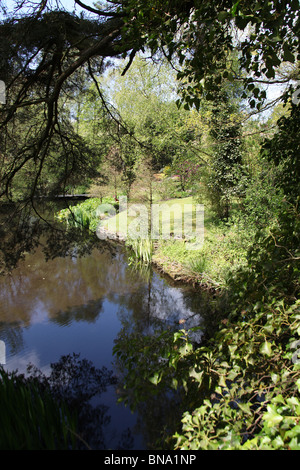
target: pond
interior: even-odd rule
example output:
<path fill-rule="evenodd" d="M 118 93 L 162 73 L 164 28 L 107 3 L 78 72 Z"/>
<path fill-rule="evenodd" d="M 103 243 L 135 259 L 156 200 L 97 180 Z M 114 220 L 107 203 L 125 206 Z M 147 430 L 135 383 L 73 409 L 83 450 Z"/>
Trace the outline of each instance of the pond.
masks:
<path fill-rule="evenodd" d="M 79 257 L 69 256 L 46 261 L 41 250 L 37 249 L 35 253 L 27 254 L 25 258 L 11 274 L 0 278 L 0 339 L 5 343 L 6 353 L 4 368 L 9 371 L 17 370 L 25 374 L 28 364 L 33 364 L 45 374 L 49 373 L 52 363 L 59 361 L 61 357 L 74 353 L 83 359 L 90 361 L 97 368 L 105 367 L 114 373 L 118 374 L 113 353 L 114 344 L 121 331 L 138 327 L 142 333 L 151 333 L 156 327 L 177 326 L 185 320 L 185 327 L 200 325 L 202 321 L 202 310 L 201 294 L 190 287 L 175 286 L 151 269 L 146 271 L 135 269 L 129 265 L 126 253 L 122 247 L 116 247 L 112 250 L 103 246 L 102 250 L 95 249 L 90 253 Z M 106 447 L 110 449 L 125 448 L 138 450 L 147 448 L 148 444 L 139 413 L 133 413 L 121 403 L 117 403 L 119 386 L 111 383 L 102 392 L 98 400 L 103 407 L 105 418 L 101 422 Z"/>

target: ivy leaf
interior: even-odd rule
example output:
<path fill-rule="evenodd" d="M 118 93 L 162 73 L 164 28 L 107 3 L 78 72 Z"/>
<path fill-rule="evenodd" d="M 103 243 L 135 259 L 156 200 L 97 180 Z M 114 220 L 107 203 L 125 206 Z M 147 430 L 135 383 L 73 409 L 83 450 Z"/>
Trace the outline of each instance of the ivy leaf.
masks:
<path fill-rule="evenodd" d="M 193 346 L 189 343 L 185 343 L 184 345 L 179 348 L 179 353 L 183 356 L 187 355 L 188 354 L 193 351 Z"/>
<path fill-rule="evenodd" d="M 271 343 L 267 341 L 266 341 L 261 345 L 260 349 L 260 353 L 264 355 L 270 356 L 272 354 L 272 350 Z"/>
<path fill-rule="evenodd" d="M 274 439 L 273 439 L 272 443 L 275 449 L 282 449 L 284 447 L 284 443 L 280 435 L 279 435 Z"/>
<path fill-rule="evenodd" d="M 296 438 L 300 436 L 300 427 L 299 425 L 295 425 L 294 427 L 286 432 L 285 436 L 291 439 L 296 437 Z"/>
<path fill-rule="evenodd" d="M 295 58 L 294 54 L 290 51 L 289 46 L 285 43 L 283 46 L 283 60 L 286 61 L 294 63 L 295 62 Z"/>
<path fill-rule="evenodd" d="M 272 401 L 277 404 L 278 403 L 284 404 L 285 403 L 282 394 L 277 395 L 276 397 L 274 397 Z"/>
<path fill-rule="evenodd" d="M 283 417 L 279 414 L 278 414 L 276 409 L 274 405 L 268 405 L 267 408 L 268 411 L 263 415 L 263 420 L 271 427 L 276 425 L 282 421 Z"/>
<path fill-rule="evenodd" d="M 297 398 L 295 397 L 291 397 L 287 399 L 287 403 L 291 406 L 298 406 L 299 404 L 299 402 Z"/>
<path fill-rule="evenodd" d="M 250 409 L 250 403 L 238 403 L 239 408 L 246 414 L 251 415 L 252 413 Z"/>
<path fill-rule="evenodd" d="M 222 387 L 226 387 L 226 381 L 224 376 L 222 374 L 219 379 L 219 386 Z"/>
<path fill-rule="evenodd" d="M 161 374 L 158 372 L 156 372 L 153 376 L 149 378 L 149 380 L 152 384 L 157 385 L 161 380 Z"/>
<path fill-rule="evenodd" d="M 195 378 L 196 381 L 200 384 L 202 383 L 203 375 L 203 371 L 197 372 L 194 367 L 193 369 L 190 370 L 189 375 L 191 377 Z"/>

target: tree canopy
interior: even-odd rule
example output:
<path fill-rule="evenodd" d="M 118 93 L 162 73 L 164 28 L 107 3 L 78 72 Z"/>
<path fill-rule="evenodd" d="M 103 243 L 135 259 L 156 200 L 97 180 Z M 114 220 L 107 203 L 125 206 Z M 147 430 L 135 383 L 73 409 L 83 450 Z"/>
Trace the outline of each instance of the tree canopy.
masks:
<path fill-rule="evenodd" d="M 261 108 L 265 97 L 265 90 L 260 88 L 259 84 L 274 82 L 289 83 L 298 77 L 297 67 L 283 77 L 277 78 L 276 69 L 283 61 L 294 65 L 299 59 L 299 4 L 297 0 L 265 2 L 249 1 L 217 1 L 212 4 L 202 1 L 151 1 L 111 0 L 106 3 L 100 2 L 91 7 L 78 0 L 73 3 L 82 8 L 84 13 L 68 12 L 60 2 L 43 0 L 34 2 L 14 1 L 15 9 L 2 7 L 4 14 L 0 24 L 1 51 L 0 66 L 0 76 L 6 85 L 7 104 L 1 107 L 1 152 L 4 165 L 1 176 L 1 195 L 11 199 L 13 186 L 18 174 L 31 165 L 28 197 L 32 198 L 37 190 L 43 169 L 59 142 L 66 149 L 59 166 L 65 167 L 64 178 L 77 171 L 77 165 L 70 165 L 70 161 L 77 162 L 83 143 L 72 139 L 75 131 L 61 112 L 66 97 L 74 92 L 78 85 L 78 73 L 84 71 L 91 79 L 102 73 L 112 59 L 126 56 L 128 60 L 124 74 L 139 51 L 149 51 L 152 56 L 160 54 L 166 57 L 175 69 L 180 80 L 180 101 L 184 102 L 186 107 L 199 106 L 202 98 L 213 99 L 222 79 L 241 82 L 245 89 L 245 97 L 250 95 L 250 106 Z M 233 65 L 231 52 L 238 48 L 238 70 Z M 79 164 L 79 174 L 84 170 Z M 288 90 L 290 94 L 295 87 Z"/>

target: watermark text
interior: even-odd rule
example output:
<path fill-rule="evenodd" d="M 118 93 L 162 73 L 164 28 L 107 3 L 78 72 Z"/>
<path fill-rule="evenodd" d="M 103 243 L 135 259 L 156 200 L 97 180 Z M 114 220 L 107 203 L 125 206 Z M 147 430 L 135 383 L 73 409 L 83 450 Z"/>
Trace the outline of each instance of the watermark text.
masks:
<path fill-rule="evenodd" d="M 191 250 L 198 250 L 202 248 L 204 240 L 204 204 L 181 203 L 170 203 L 164 202 L 157 204 L 151 204 L 151 206 L 144 204 L 134 204 L 128 205 L 126 196 L 119 197 L 119 217 L 116 217 L 117 211 L 112 204 L 100 204 L 96 212 L 99 217 L 103 219 L 99 224 L 96 232 L 98 237 L 102 239 L 116 238 L 121 234 L 124 239 L 129 239 L 133 240 L 144 239 L 159 240 L 157 239 L 169 240 L 173 239 L 182 240 L 186 243 L 186 249 Z"/>
<path fill-rule="evenodd" d="M 4 341 L 0 340 L 0 366 L 2 363 L 2 365 L 6 364 L 6 346 Z"/>
<path fill-rule="evenodd" d="M 0 81 L 0 104 L 6 104 L 6 89 L 5 84 L 1 79 Z"/>

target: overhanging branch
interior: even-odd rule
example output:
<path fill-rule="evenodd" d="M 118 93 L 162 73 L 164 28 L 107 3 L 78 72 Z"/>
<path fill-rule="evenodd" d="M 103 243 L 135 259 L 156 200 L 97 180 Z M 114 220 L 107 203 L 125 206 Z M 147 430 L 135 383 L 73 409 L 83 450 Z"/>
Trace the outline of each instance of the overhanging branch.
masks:
<path fill-rule="evenodd" d="M 79 6 L 87 11 L 92 12 L 90 13 L 96 14 L 100 16 L 111 17 L 123 17 L 124 15 L 123 13 L 114 11 L 106 11 L 98 9 L 96 9 L 85 4 L 79 0 L 75 0 L 75 3 L 79 5 Z"/>

